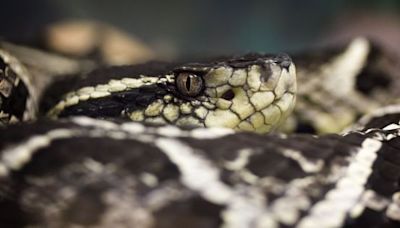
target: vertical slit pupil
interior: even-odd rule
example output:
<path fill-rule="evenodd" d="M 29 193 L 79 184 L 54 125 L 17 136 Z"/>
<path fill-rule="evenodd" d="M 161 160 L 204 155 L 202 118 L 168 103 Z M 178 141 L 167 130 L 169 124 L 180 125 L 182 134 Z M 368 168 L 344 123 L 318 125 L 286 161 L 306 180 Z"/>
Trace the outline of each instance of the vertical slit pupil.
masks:
<path fill-rule="evenodd" d="M 190 91 L 191 85 L 191 76 L 189 75 L 186 80 L 186 88 L 189 92 Z"/>

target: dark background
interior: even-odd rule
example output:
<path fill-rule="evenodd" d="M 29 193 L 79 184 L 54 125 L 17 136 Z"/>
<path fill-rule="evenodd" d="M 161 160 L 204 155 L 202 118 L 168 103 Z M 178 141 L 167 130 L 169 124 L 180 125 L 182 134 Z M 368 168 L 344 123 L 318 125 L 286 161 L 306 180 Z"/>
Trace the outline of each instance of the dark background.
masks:
<path fill-rule="evenodd" d="M 44 0 L 24 1 L 18 0 L 8 1 L 2 0 L 0 16 L 1 22 L 0 33 L 1 37 L 21 43 L 27 43 L 35 37 L 46 24 L 65 19 L 93 19 L 111 24 L 134 35 L 154 48 L 164 52 L 184 54 L 205 54 L 228 53 L 242 51 L 294 51 L 303 49 L 323 40 L 329 39 L 339 34 L 372 32 L 383 34 L 379 29 L 386 26 L 390 27 L 385 33 L 384 37 L 391 37 L 391 42 L 399 43 L 400 38 L 398 13 L 400 9 L 400 1 L 392 0 L 344 0 L 332 1 L 310 0 L 253 1 L 235 0 L 202 0 L 196 1 L 174 0 L 159 1 L 101 0 Z M 376 27 L 368 27 L 377 21 Z M 364 22 L 357 24 L 359 19 Z"/>

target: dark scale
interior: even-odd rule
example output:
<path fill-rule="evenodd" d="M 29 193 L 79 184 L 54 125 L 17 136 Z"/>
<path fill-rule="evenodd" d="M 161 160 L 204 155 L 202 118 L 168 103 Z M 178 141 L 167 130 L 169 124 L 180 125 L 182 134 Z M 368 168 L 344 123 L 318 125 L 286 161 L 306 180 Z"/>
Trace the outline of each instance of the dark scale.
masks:
<path fill-rule="evenodd" d="M 0 110 L 9 115 L 17 117 L 21 121 L 26 108 L 26 102 L 28 98 L 29 94 L 28 90 L 26 86 L 22 80 L 19 80 L 17 86 L 14 86 L 16 76 L 12 69 L 7 66 L 2 60 L 0 63 L 0 84 L 6 85 L 11 88 L 0 88 L 0 89 L 5 89 L 5 91 L 0 91 Z"/>
<path fill-rule="evenodd" d="M 366 129 L 375 128 L 380 128 L 388 125 L 391 123 L 398 121 L 400 118 L 400 113 L 394 113 L 392 114 L 387 114 L 386 113 L 385 118 L 376 117 L 378 118 L 373 118 L 366 124 L 364 128 Z"/>
<path fill-rule="evenodd" d="M 359 227 L 399 227 L 397 226 L 392 226 L 396 224 L 389 221 L 385 218 L 384 213 L 385 210 L 381 211 L 377 211 L 366 208 L 365 208 L 361 215 L 355 220 L 351 218 L 347 219 L 346 227 L 352 228 Z"/>
<path fill-rule="evenodd" d="M 101 84 L 107 84 L 111 79 L 118 80 L 125 78 L 138 78 L 141 76 L 149 76 L 156 77 L 162 75 L 166 72 L 172 70 L 175 64 L 156 62 L 149 62 L 149 63 L 131 66 L 102 67 L 82 75 L 65 75 L 51 84 L 44 92 L 43 97 L 47 99 L 41 99 L 40 108 L 40 113 L 45 114 L 61 100 L 66 93 L 75 91 L 83 87 L 90 86 L 95 86 Z M 151 91 L 155 93 L 159 90 L 155 89 Z M 129 97 L 129 93 L 124 94 Z M 123 94 L 119 95 L 123 97 Z"/>
<path fill-rule="evenodd" d="M 59 117 L 73 116 L 77 116 L 81 115 L 83 116 L 98 117 L 108 117 L 119 116 L 124 108 L 123 104 L 117 101 L 115 101 L 109 97 L 104 98 L 100 98 L 81 102 L 75 105 L 65 108 L 59 115 Z"/>
<path fill-rule="evenodd" d="M 390 159 L 393 155 L 397 155 L 399 151 L 391 149 L 394 142 L 390 141 L 388 143 L 382 146 L 378 152 L 381 156 L 376 159 L 372 167 L 373 172 L 371 174 L 366 185 L 369 188 L 381 195 L 389 198 L 396 192 L 400 190 L 399 179 L 400 181 L 400 163 L 394 159 Z M 394 154 L 391 156 L 392 152 Z"/>
<path fill-rule="evenodd" d="M 5 63 L 3 59 L 4 58 L 0 58 L 0 70 L 2 70 L 2 72 L 5 72 L 5 70 L 8 65 L 8 64 Z"/>
<path fill-rule="evenodd" d="M 385 89 L 389 88 L 390 84 L 393 83 L 392 80 L 385 70 L 387 70 L 386 67 L 383 67 L 382 64 L 396 64 L 394 63 L 389 63 L 390 59 L 384 59 L 387 58 L 383 54 L 381 50 L 374 46 L 371 46 L 372 50 L 370 52 L 368 56 L 366 66 L 362 70 L 357 77 L 356 84 L 356 88 L 362 93 L 366 95 L 370 95 L 377 90 L 381 89 Z"/>
<path fill-rule="evenodd" d="M 189 226 L 192 228 L 219 227 L 222 223 L 220 215 L 222 211 L 223 207 L 209 202 L 205 200 L 200 197 L 194 197 L 191 199 L 180 202 L 176 202 L 156 212 L 155 215 L 157 219 L 154 227 L 161 228 L 187 227 Z"/>
<path fill-rule="evenodd" d="M 152 103 L 158 99 L 162 99 L 167 92 L 166 90 L 161 90 L 159 86 L 155 84 L 155 85 L 144 86 L 136 89 L 132 89 L 125 91 L 113 93 L 110 96 L 82 101 L 75 105 L 67 107 L 60 113 L 59 117 L 72 116 L 83 115 L 93 117 L 118 117 L 125 113 L 129 113 L 136 110 L 141 110 L 145 109 L 148 105 Z"/>

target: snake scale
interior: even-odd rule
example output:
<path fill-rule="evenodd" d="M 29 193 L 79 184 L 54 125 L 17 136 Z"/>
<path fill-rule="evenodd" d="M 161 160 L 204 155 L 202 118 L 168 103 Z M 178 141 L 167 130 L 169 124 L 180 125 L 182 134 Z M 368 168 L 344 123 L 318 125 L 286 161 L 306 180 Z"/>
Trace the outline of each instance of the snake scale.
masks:
<path fill-rule="evenodd" d="M 342 48 L 325 49 L 291 57 L 284 54 L 274 55 L 253 54 L 195 62 L 166 63 L 154 62 L 136 66 L 102 68 L 92 71 L 76 62 L 38 52 L 34 49 L 28 58 L 19 55 L 14 46 L 4 43 L 0 48 L 0 117 L 4 126 L 0 130 L 0 227 L 299 227 L 398 227 L 400 223 L 400 107 L 397 103 L 399 82 L 395 59 L 364 38 L 358 38 Z M 67 69 L 46 67 L 57 62 Z M 38 75 L 46 75 L 42 81 Z"/>

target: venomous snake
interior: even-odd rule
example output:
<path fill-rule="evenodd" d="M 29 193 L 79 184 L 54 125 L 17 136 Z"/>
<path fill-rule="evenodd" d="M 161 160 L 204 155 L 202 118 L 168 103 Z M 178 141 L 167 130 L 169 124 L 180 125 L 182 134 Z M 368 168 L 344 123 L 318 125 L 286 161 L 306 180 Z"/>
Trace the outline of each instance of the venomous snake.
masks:
<path fill-rule="evenodd" d="M 1 117 L 4 124 L 23 121 L 0 129 L 0 227 L 308 227 L 398 227 L 400 219 L 400 146 L 398 142 L 400 131 L 400 107 L 395 104 L 397 91 L 396 74 L 388 65 L 392 60 L 364 38 L 358 38 L 344 48 L 313 54 L 318 56 L 292 56 L 297 67 L 297 78 L 292 60 L 287 55 L 265 55 L 253 54 L 204 62 L 167 64 L 155 62 L 137 66 L 113 67 L 67 77 L 58 77 L 39 86 L 28 63 L 2 45 L 1 58 Z M 352 129 L 340 134 L 305 134 L 300 132 L 326 133 L 342 131 L 362 115 L 365 115 Z M 32 121 L 41 113 L 50 117 Z M 297 132 L 292 134 L 275 133 L 278 131 Z"/>

